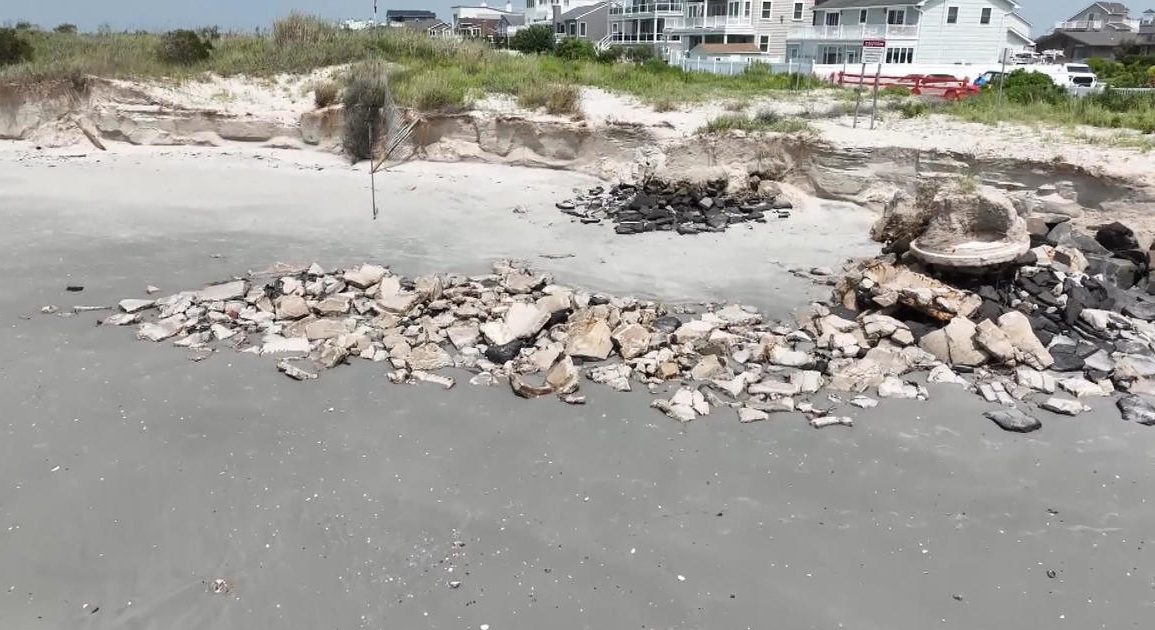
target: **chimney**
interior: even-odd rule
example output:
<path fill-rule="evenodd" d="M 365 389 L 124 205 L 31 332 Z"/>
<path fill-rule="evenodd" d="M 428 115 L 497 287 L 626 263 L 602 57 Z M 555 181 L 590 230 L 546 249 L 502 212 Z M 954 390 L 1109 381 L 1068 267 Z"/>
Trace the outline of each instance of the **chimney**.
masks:
<path fill-rule="evenodd" d="M 555 25 L 560 22 L 561 8 L 559 5 L 555 4 L 552 7 L 552 21 Z"/>

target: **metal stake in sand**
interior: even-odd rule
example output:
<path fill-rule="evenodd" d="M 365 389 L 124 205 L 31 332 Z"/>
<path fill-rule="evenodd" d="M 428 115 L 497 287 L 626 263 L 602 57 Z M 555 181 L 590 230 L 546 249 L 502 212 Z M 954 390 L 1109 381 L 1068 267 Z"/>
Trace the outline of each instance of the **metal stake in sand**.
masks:
<path fill-rule="evenodd" d="M 392 96 L 387 78 L 383 78 L 382 102 L 379 111 L 383 116 L 385 125 L 382 152 L 378 160 L 375 156 L 376 136 L 374 125 L 375 115 L 370 115 L 368 124 L 372 205 L 373 220 L 377 220 L 378 212 L 376 203 L 375 174 L 378 170 L 383 170 L 386 163 L 395 159 L 399 152 L 400 148 L 408 142 L 417 124 L 417 120 L 406 120 L 405 114 L 396 104 Z"/>

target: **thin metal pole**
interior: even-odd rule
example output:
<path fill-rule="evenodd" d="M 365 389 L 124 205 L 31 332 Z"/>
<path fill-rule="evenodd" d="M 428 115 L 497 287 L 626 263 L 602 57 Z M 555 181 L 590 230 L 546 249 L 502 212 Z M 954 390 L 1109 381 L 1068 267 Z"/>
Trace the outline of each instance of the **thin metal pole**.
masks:
<path fill-rule="evenodd" d="M 370 167 L 371 187 L 372 213 L 373 220 L 377 220 L 378 216 L 378 208 L 376 202 L 375 175 L 374 160 L 374 150 L 373 117 L 371 113 L 369 120 L 368 128 L 369 150 L 370 157 L 369 162 Z M 372 113 L 372 108 L 369 109 Z"/>
<path fill-rule="evenodd" d="M 857 128 L 862 95 L 862 91 L 866 69 L 866 63 L 863 61 L 859 79 L 859 83 L 856 89 L 856 98 L 853 128 Z"/>
<path fill-rule="evenodd" d="M 873 89 L 873 99 L 871 121 L 870 129 L 874 130 L 878 104 L 879 85 L 881 70 L 881 61 L 879 61 L 877 66 Z"/>
<path fill-rule="evenodd" d="M 1003 48 L 1001 71 L 1001 74 L 999 78 L 998 95 L 998 106 L 1001 108 L 1003 97 L 1003 87 L 1006 77 L 1006 57 L 1007 49 Z"/>

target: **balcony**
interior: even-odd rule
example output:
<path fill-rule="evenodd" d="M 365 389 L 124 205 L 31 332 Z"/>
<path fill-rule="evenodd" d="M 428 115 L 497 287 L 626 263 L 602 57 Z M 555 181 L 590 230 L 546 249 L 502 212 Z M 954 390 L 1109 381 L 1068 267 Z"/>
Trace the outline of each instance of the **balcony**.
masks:
<path fill-rule="evenodd" d="M 809 26 L 792 29 L 787 36 L 787 40 L 835 40 L 856 41 L 866 39 L 916 39 L 918 34 L 918 25 L 864 24 L 854 25 Z"/>
<path fill-rule="evenodd" d="M 748 16 L 739 16 L 720 15 L 716 16 L 697 16 L 685 17 L 680 25 L 676 26 L 668 25 L 666 30 L 675 30 L 683 32 L 696 31 L 741 32 L 753 32 L 754 26 L 752 18 Z"/>
<path fill-rule="evenodd" d="M 630 19 L 675 16 L 681 16 L 683 12 L 683 4 L 679 2 L 654 2 L 650 3 L 638 4 L 626 6 L 610 6 L 610 21 L 617 18 Z"/>
<path fill-rule="evenodd" d="M 609 39 L 609 44 L 644 44 L 661 43 L 666 41 L 666 37 L 664 33 L 639 32 L 640 33 L 625 33 L 619 32 L 610 34 Z"/>
<path fill-rule="evenodd" d="M 1104 26 L 1104 21 L 1100 20 L 1084 20 L 1082 21 L 1061 21 L 1056 23 L 1055 30 L 1076 30 L 1080 31 L 1095 30 L 1102 30 Z"/>

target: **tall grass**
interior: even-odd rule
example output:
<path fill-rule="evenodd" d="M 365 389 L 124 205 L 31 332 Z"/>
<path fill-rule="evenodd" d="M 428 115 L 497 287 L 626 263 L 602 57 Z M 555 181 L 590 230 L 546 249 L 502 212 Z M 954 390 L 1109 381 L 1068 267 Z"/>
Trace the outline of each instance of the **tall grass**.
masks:
<path fill-rule="evenodd" d="M 765 109 L 754 116 L 742 114 L 727 114 L 719 116 L 711 120 L 703 127 L 699 129 L 699 133 L 708 134 L 736 130 L 751 132 L 759 132 L 798 133 L 812 130 L 810 124 L 804 119 L 797 117 L 784 117 Z"/>
<path fill-rule="evenodd" d="M 552 56 L 516 55 L 473 41 L 438 40 L 403 29 L 345 31 L 316 18 L 295 14 L 276 23 L 270 34 L 226 34 L 216 41 L 210 59 L 185 65 L 166 64 L 157 54 L 160 38 L 152 34 L 79 35 L 36 32 L 28 34 L 33 47 L 33 61 L 0 68 L 0 81 L 36 81 L 85 74 L 116 78 L 143 78 L 194 79 L 207 73 L 264 77 L 280 73 L 305 73 L 319 68 L 371 59 L 389 61 L 394 73 L 392 86 L 401 104 L 426 108 L 468 107 L 472 100 L 486 93 L 527 94 L 531 102 L 545 85 L 590 86 L 635 96 L 650 104 L 698 102 L 716 98 L 745 100 L 771 91 L 812 87 L 815 79 L 772 74 L 758 67 L 734 77 L 700 73 L 688 73 L 655 60 L 638 63 L 606 63 L 593 60 L 564 60 Z"/>
<path fill-rule="evenodd" d="M 1080 98 L 1064 98 L 1054 101 L 1045 101 L 1018 103 L 998 98 L 997 92 L 989 91 L 980 95 L 946 107 L 943 111 L 969 121 L 987 124 L 995 124 L 1006 121 L 1031 124 L 1066 125 L 1084 125 L 1097 127 L 1134 129 L 1146 133 L 1155 133 L 1155 94 L 1130 94 L 1110 91 Z"/>

